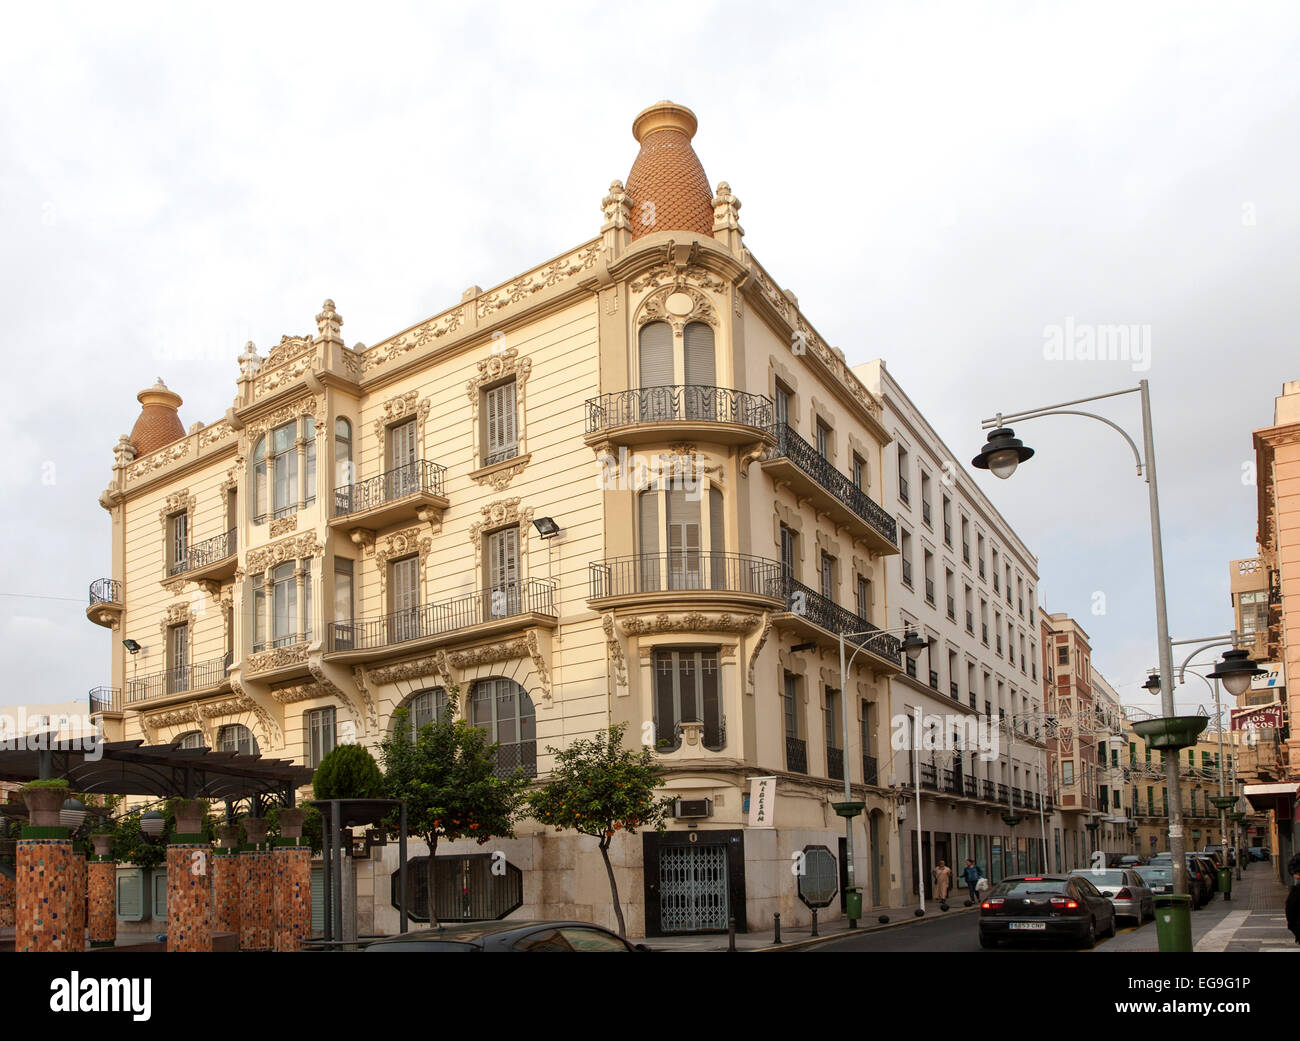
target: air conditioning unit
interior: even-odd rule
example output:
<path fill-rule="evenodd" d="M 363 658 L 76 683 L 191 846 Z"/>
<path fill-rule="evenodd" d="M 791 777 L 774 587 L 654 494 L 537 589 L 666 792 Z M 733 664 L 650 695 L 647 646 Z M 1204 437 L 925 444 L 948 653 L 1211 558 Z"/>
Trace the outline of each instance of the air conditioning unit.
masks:
<path fill-rule="evenodd" d="M 711 817 L 713 812 L 712 802 L 711 798 L 691 799 L 684 799 L 678 798 L 675 803 L 674 814 L 675 819 L 703 819 Z"/>

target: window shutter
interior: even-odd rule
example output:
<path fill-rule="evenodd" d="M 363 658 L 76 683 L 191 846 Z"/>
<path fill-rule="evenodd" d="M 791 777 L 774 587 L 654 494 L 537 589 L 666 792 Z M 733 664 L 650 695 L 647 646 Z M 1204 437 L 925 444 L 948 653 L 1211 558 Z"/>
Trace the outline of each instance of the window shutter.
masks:
<path fill-rule="evenodd" d="M 642 327 L 639 337 L 639 371 L 641 388 L 673 385 L 674 381 L 673 342 L 671 326 L 664 322 L 654 322 Z"/>
<path fill-rule="evenodd" d="M 486 398 L 487 414 L 486 418 L 487 428 L 487 455 L 489 459 L 494 458 L 501 448 L 501 432 L 500 399 L 497 387 L 487 391 Z"/>
<path fill-rule="evenodd" d="M 714 340 L 713 328 L 705 323 L 696 322 L 687 325 L 684 335 L 686 384 L 694 386 L 715 386 L 717 381 L 715 363 Z"/>

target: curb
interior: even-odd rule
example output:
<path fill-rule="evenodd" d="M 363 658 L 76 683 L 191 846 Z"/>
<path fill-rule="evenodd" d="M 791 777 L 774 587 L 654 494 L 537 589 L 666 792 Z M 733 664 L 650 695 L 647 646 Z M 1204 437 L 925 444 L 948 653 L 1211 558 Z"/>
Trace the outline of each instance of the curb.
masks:
<path fill-rule="evenodd" d="M 899 921 L 892 921 L 886 924 L 877 924 L 865 929 L 842 929 L 835 933 L 756 948 L 744 953 L 760 953 L 792 951 L 847 937 L 860 936 L 894 929 L 927 921 L 934 921 L 980 910 L 976 903 L 970 907 L 952 908 L 947 912 L 942 912 L 938 915 L 927 914 L 922 917 L 913 916 Z"/>

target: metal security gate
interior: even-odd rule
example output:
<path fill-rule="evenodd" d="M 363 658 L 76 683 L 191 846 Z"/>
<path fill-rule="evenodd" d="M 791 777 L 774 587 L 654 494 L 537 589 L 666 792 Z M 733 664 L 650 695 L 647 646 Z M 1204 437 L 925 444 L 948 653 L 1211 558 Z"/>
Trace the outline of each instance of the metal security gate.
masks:
<path fill-rule="evenodd" d="M 659 852 L 660 930 L 665 933 L 725 930 L 729 923 L 729 876 L 727 847 L 723 845 L 664 846 Z"/>

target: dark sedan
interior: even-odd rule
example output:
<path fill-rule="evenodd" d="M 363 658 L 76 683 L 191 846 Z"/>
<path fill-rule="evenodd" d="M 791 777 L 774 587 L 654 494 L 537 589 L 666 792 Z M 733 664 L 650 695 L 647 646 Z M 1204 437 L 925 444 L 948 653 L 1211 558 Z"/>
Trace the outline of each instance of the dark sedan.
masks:
<path fill-rule="evenodd" d="M 375 941 L 363 948 L 367 952 L 410 953 L 437 952 L 634 952 L 650 950 L 643 945 L 632 945 L 614 933 L 589 923 L 574 921 L 494 921 L 450 924 L 438 928 L 424 929 Z"/>
<path fill-rule="evenodd" d="M 1099 936 L 1114 936 L 1116 928 L 1114 906 L 1084 876 L 1022 876 L 1005 879 L 990 890 L 982 900 L 979 924 L 980 947 L 991 948 L 1002 942 L 1026 939 L 1072 943 L 1091 947 Z"/>

